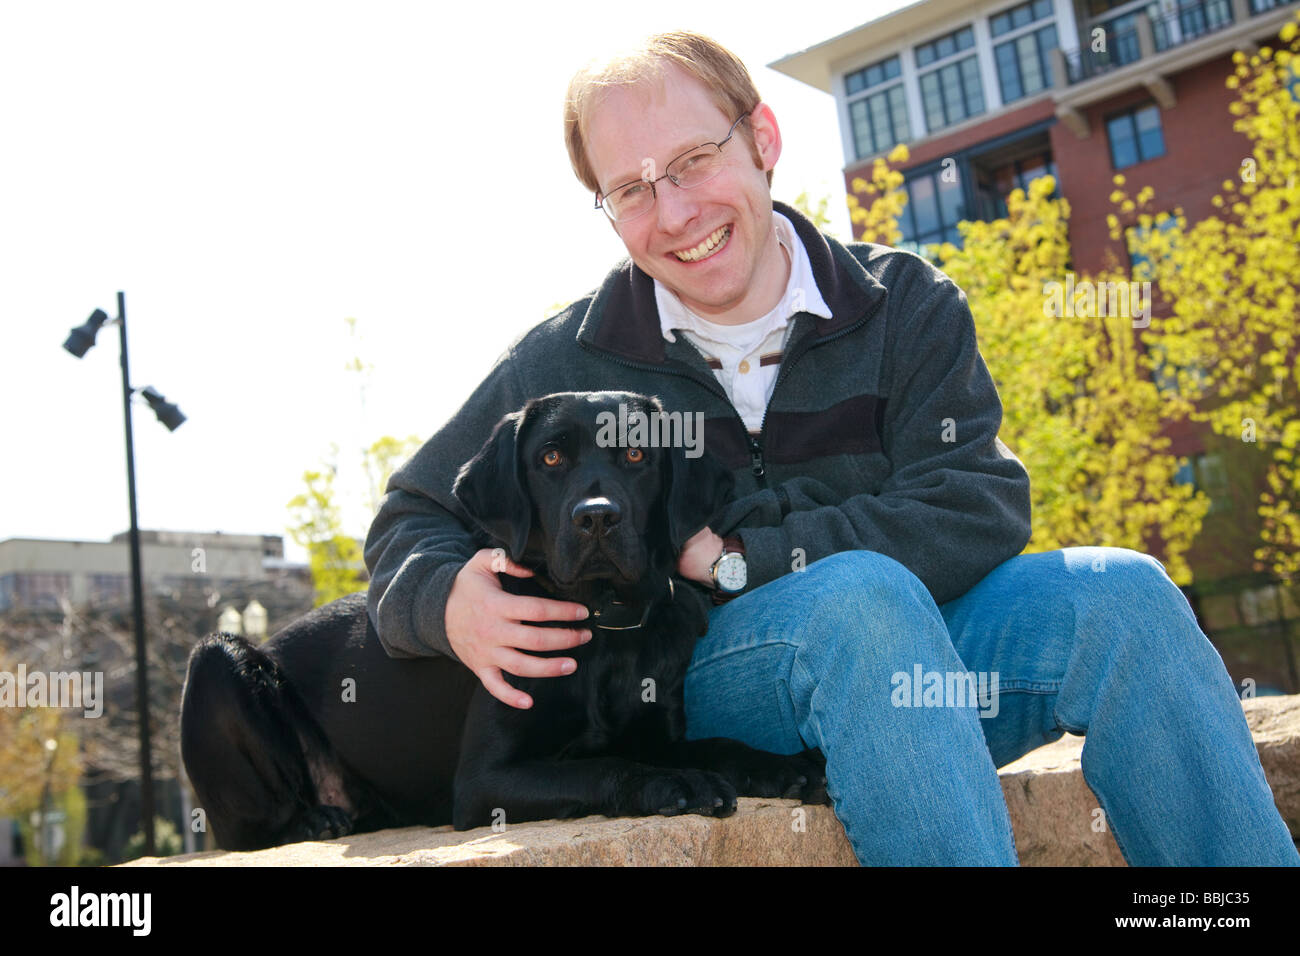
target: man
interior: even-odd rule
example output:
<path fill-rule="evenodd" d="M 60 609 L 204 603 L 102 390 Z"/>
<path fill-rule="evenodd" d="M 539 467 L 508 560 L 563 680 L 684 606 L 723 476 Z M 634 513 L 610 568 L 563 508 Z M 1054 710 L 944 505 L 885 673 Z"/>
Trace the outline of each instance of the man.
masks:
<path fill-rule="evenodd" d="M 770 195 L 771 172 L 781 154 L 780 128 L 738 59 L 706 38 L 677 32 L 652 38 L 640 54 L 584 71 L 570 85 L 564 133 L 575 172 L 605 211 L 629 254 L 596 291 L 516 341 L 456 416 L 395 474 L 366 542 L 370 615 L 392 656 L 454 654 L 505 704 L 531 706 L 504 675 L 559 676 L 573 671 L 573 660 L 529 655 L 590 640 L 580 605 L 506 595 L 494 572 L 530 573 L 474 547 L 450 492 L 453 477 L 498 419 L 533 396 L 559 390 L 622 389 L 659 395 L 669 410 L 704 413 L 706 443 L 736 474 L 736 500 L 717 521 L 686 543 L 678 572 L 718 592 L 708 634 L 698 642 L 686 683 L 688 737 L 728 736 L 777 753 L 822 749 L 835 810 L 863 864 L 1015 864 L 1017 851 L 995 768 L 1067 732 L 1086 734 L 1082 765 L 1122 851 L 1131 864 L 1271 864 L 1300 862 L 1271 797 L 1232 683 L 1182 596 L 1154 558 L 1123 549 L 1085 548 L 1018 556 L 1030 536 L 1028 475 L 997 436 L 1002 410 L 962 292 L 922 258 L 883 246 L 838 244 Z M 522 620 L 573 621 L 571 630 L 529 627 Z M 965 686 L 976 692 L 957 702 L 944 696 Z"/>

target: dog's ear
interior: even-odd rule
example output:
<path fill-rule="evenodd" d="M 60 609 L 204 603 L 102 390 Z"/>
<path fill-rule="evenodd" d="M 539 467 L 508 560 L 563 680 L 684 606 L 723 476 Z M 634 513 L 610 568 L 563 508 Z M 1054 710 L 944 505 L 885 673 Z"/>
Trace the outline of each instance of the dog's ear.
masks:
<path fill-rule="evenodd" d="M 521 561 L 531 528 L 531 506 L 519 460 L 519 447 L 526 417 L 523 412 L 514 412 L 504 417 L 495 427 L 491 435 L 476 456 L 462 466 L 451 491 L 470 518 L 495 540 L 507 544 L 513 561 Z"/>
<path fill-rule="evenodd" d="M 730 499 L 734 488 L 734 475 L 707 451 L 698 457 L 687 457 L 685 447 L 668 448 L 667 490 L 664 498 L 668 533 L 673 555 L 679 554 L 687 540 L 706 526 Z"/>

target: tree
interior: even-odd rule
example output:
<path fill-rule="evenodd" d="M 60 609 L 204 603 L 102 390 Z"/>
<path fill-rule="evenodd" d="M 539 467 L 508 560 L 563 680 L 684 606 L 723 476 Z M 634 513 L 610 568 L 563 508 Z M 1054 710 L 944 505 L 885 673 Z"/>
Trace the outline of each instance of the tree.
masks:
<path fill-rule="evenodd" d="M 1130 199 L 1119 176 L 1111 199 L 1119 208 L 1109 219 L 1112 239 L 1127 235 L 1133 251 L 1149 259 L 1148 274 L 1170 311 L 1149 341 L 1176 372 L 1179 408 L 1196 421 L 1208 422 L 1216 434 L 1239 440 L 1267 458 L 1266 489 L 1260 496 L 1261 540 L 1254 554 L 1256 571 L 1270 571 L 1288 584 L 1300 570 L 1300 469 L 1296 458 L 1300 442 L 1300 355 L 1297 348 L 1297 304 L 1300 299 L 1300 111 L 1300 39 L 1295 21 L 1280 31 L 1284 49 L 1261 48 L 1255 55 L 1234 54 L 1235 70 L 1225 83 L 1240 93 L 1229 109 L 1237 117 L 1233 127 L 1249 139 L 1252 153 L 1242 159 L 1238 182 L 1228 179 L 1211 202 L 1222 212 L 1189 225 L 1182 209 L 1151 215 L 1156 190 L 1148 186 Z"/>
<path fill-rule="evenodd" d="M 902 188 L 904 175 L 891 165 L 906 161 L 910 153 L 904 144 L 900 144 L 886 157 L 877 157 L 873 164 L 870 179 L 855 177 L 847 197 L 851 220 L 859 240 L 893 246 L 903 238 L 897 220 L 906 206 L 907 194 Z"/>
<path fill-rule="evenodd" d="M 308 550 L 310 570 L 315 591 L 314 604 L 320 606 L 365 588 L 363 553 L 356 539 L 344 533 L 334 488 L 337 467 L 331 463 L 325 470 L 307 470 L 303 477 L 308 490 L 291 499 L 288 504 L 293 524 L 288 529 L 293 540 Z M 337 458 L 337 446 L 333 445 L 331 454 Z"/>
<path fill-rule="evenodd" d="M 0 818 L 20 818 L 37 811 L 51 798 L 59 798 L 77 784 L 82 768 L 79 738 L 74 729 L 75 721 L 67 711 L 52 707 L 21 707 L 0 705 Z M 28 672 L 45 671 L 44 662 L 57 663 L 54 656 L 43 654 L 34 662 L 25 661 Z M 16 676 L 17 669 L 0 647 L 0 671 Z M 64 669 L 56 666 L 50 670 Z"/>
<path fill-rule="evenodd" d="M 1172 580 L 1183 585 L 1192 579 L 1185 557 L 1209 506 L 1207 497 L 1173 481 L 1182 461 L 1166 453 L 1169 440 L 1160 436 L 1161 419 L 1169 413 L 1168 402 L 1142 373 L 1130 309 L 1111 311 L 1095 293 L 1123 276 L 1069 279 L 1068 201 L 1050 198 L 1056 185 L 1051 177 L 1042 177 L 1008 197 L 1008 216 L 991 222 L 961 222 L 962 248 L 946 243 L 929 250 L 949 277 L 968 294 L 982 352 L 1005 408 L 1000 437 L 1021 459 L 1031 477 L 1032 536 L 1026 551 L 1037 552 L 1078 545 L 1102 545 L 1162 552 Z M 896 219 L 906 203 L 901 174 L 878 158 L 869 180 L 855 180 L 852 218 L 873 242 L 896 243 L 901 236 Z M 900 146 L 888 157 L 892 163 L 906 160 L 907 148 Z"/>
<path fill-rule="evenodd" d="M 338 473 L 339 446 L 332 444 L 329 459 L 324 469 L 304 471 L 305 491 L 287 502 L 292 523 L 287 529 L 294 541 L 307 550 L 317 606 L 364 589 L 366 580 L 363 556 L 357 537 L 346 534 L 335 483 Z M 388 480 L 395 468 L 419 448 L 421 439 L 413 435 L 402 438 L 385 435 L 359 450 L 360 470 L 363 475 L 370 514 L 377 512 Z M 357 355 L 345 363 L 345 370 L 357 376 L 360 404 L 364 410 L 366 392 L 374 367 Z M 346 318 L 350 338 L 357 339 L 356 318 Z"/>
<path fill-rule="evenodd" d="M 389 479 L 398 466 L 413 455 L 423 443 L 418 436 L 412 435 L 400 439 L 392 436 L 384 435 L 362 451 L 362 466 L 368 480 L 369 500 L 372 514 L 378 512 Z"/>
<path fill-rule="evenodd" d="M 821 196 L 815 207 L 807 191 L 802 191 L 790 204 L 811 220 L 818 230 L 826 231 L 831 224 L 831 218 L 827 212 L 830 201 L 830 196 Z"/>

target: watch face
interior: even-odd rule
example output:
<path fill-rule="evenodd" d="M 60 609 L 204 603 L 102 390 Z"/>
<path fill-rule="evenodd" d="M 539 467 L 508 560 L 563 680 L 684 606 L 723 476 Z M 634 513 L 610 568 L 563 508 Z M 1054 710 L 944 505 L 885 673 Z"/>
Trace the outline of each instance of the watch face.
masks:
<path fill-rule="evenodd" d="M 735 593 L 742 591 L 745 587 L 747 580 L 747 566 L 744 556 L 736 553 L 730 553 L 723 556 L 717 566 L 717 581 L 720 589 L 726 592 Z"/>

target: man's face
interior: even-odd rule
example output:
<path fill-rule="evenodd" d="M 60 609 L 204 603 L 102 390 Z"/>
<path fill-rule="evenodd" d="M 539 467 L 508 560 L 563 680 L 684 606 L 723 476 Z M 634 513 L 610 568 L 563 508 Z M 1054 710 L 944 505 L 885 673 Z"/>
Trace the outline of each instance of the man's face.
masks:
<path fill-rule="evenodd" d="M 723 168 L 712 181 L 685 191 L 665 178 L 656 184 L 657 200 L 651 210 L 633 221 L 613 224 L 637 266 L 675 292 L 686 306 L 701 316 L 732 324 L 753 320 L 772 308 L 786 286 L 788 271 L 774 233 L 771 197 L 765 174 L 780 154 L 780 136 L 769 108 L 762 104 L 722 148 Z M 738 117 L 724 115 L 701 82 L 673 67 L 663 81 L 609 90 L 593 110 L 587 130 L 588 151 L 602 194 L 643 177 L 658 178 L 673 159 L 704 142 L 720 142 Z M 747 126 L 752 126 L 763 167 L 756 166 Z"/>

